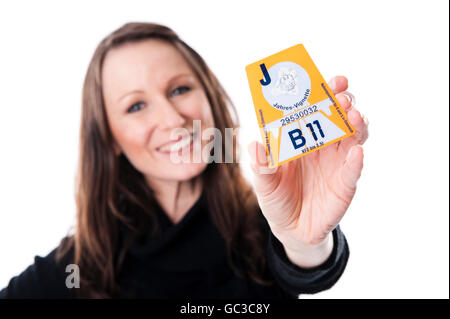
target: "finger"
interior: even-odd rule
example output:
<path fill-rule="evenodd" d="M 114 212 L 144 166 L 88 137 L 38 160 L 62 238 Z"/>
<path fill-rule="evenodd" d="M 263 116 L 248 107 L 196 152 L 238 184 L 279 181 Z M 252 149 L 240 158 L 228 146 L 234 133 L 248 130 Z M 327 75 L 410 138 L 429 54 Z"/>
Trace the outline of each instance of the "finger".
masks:
<path fill-rule="evenodd" d="M 344 187 L 350 190 L 350 192 L 354 192 L 356 188 L 357 182 L 359 180 L 363 166 L 363 161 L 364 157 L 363 148 L 361 145 L 355 145 L 350 148 L 345 161 L 341 169 L 341 179 Z"/>
<path fill-rule="evenodd" d="M 335 95 L 348 89 L 348 81 L 346 77 L 344 76 L 335 76 L 329 81 L 328 85 L 332 91 Z"/>
<path fill-rule="evenodd" d="M 343 108 L 345 112 L 348 112 L 351 108 L 352 105 L 351 102 L 345 93 L 340 93 L 336 95 L 336 99 L 338 100 L 339 105 Z"/>
<path fill-rule="evenodd" d="M 248 145 L 248 151 L 250 156 L 251 162 L 251 167 L 255 175 L 267 175 L 269 179 L 269 177 L 277 171 L 278 167 L 272 168 L 268 167 L 268 160 L 264 146 L 260 142 L 254 141 Z"/>
<path fill-rule="evenodd" d="M 361 114 L 356 108 L 352 108 L 347 114 L 350 124 L 355 128 L 356 132 L 354 136 L 355 139 L 357 144 L 362 144 L 367 140 L 368 136 L 368 125 L 367 127 L 368 122 L 366 118 L 366 121 L 363 116 Z"/>

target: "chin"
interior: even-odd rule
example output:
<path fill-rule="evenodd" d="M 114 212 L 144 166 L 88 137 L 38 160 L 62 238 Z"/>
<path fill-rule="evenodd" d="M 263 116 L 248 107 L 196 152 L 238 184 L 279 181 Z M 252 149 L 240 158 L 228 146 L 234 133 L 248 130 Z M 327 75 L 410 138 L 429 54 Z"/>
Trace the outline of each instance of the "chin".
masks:
<path fill-rule="evenodd" d="M 207 165 L 206 163 L 182 163 L 176 164 L 171 165 L 165 169 L 166 176 L 165 179 L 180 181 L 187 181 L 198 176 L 203 172 Z"/>

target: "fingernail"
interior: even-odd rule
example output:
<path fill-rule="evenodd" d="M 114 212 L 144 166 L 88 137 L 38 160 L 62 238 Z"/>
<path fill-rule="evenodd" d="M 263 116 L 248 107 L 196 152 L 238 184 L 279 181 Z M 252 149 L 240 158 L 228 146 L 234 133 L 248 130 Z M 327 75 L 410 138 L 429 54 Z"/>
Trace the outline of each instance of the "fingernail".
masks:
<path fill-rule="evenodd" d="M 346 97 L 349 101 L 350 102 L 350 106 L 349 110 L 353 108 L 356 103 L 356 102 L 355 98 L 353 94 L 347 91 L 342 92 L 342 93 L 345 97 L 346 95 Z"/>
<path fill-rule="evenodd" d="M 335 91 L 336 89 L 336 79 L 334 78 L 332 78 L 329 83 L 329 86 L 332 91 Z"/>
<path fill-rule="evenodd" d="M 354 147 L 351 147 L 346 157 L 346 160 L 344 161 L 348 162 L 352 155 L 355 150 L 354 151 Z"/>
<path fill-rule="evenodd" d="M 259 145 L 258 144 L 257 159 L 258 165 L 262 165 L 262 166 L 266 165 L 267 161 L 267 157 L 264 148 L 259 147 Z"/>

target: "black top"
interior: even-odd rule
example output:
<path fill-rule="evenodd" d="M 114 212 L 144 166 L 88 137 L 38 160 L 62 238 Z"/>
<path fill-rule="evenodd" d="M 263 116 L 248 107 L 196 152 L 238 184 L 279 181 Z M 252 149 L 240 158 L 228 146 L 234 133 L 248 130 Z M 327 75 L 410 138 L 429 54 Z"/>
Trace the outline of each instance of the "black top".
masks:
<path fill-rule="evenodd" d="M 122 297 L 129 298 L 296 298 L 303 293 L 314 293 L 330 288 L 339 278 L 345 269 L 349 255 L 348 243 L 338 225 L 333 231 L 334 244 L 332 254 L 322 265 L 313 268 L 303 269 L 295 265 L 288 260 L 282 245 L 272 233 L 263 216 L 265 229 L 268 273 L 275 284 L 268 286 L 260 285 L 248 279 L 243 279 L 234 274 L 227 261 L 225 243 L 211 220 L 207 209 L 205 194 L 202 195 L 180 222 L 174 224 L 160 208 L 158 215 L 162 231 L 160 236 L 144 244 L 132 245 L 128 251 L 117 279 L 123 291 Z M 67 257 L 67 263 L 55 263 L 55 249 L 45 257 L 35 256 L 35 262 L 19 275 L 12 278 L 7 287 L 0 291 L 0 298 L 76 298 L 75 288 L 66 288 L 66 278 L 71 272 L 66 273 L 66 267 L 73 256 L 73 250 Z"/>

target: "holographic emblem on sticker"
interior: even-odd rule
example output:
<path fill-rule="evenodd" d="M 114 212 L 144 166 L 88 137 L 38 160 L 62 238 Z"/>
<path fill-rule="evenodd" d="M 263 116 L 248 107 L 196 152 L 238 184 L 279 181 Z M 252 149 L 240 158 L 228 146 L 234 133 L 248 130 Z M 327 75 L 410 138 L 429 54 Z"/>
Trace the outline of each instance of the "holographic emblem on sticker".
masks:
<path fill-rule="evenodd" d="M 265 145 L 270 167 L 277 166 L 312 152 L 354 134 L 354 129 L 347 120 L 345 113 L 301 43 L 264 59 L 251 64 L 246 67 L 247 76 L 262 137 Z"/>
<path fill-rule="evenodd" d="M 278 78 L 274 88 L 272 88 L 272 95 L 276 96 L 283 95 L 298 95 L 299 88 L 299 83 L 296 70 L 294 68 L 290 69 L 284 67 L 279 69 L 278 74 Z"/>

